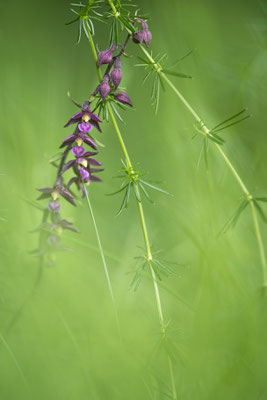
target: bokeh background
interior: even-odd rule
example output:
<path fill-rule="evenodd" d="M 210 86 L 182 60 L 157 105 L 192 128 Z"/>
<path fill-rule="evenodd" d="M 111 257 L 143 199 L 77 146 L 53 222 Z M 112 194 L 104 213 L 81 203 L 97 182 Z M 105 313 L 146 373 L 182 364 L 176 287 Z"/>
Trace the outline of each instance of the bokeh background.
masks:
<path fill-rule="evenodd" d="M 113 178 L 121 167 L 121 151 L 112 126 L 106 123 L 100 139 L 105 145 L 99 156 L 105 165 L 104 183 L 91 186 L 91 198 L 109 267 L 120 321 L 122 340 L 118 336 L 113 311 L 90 215 L 84 201 L 75 209 L 64 203 L 64 216 L 73 221 L 82 234 L 64 233 L 63 243 L 76 251 L 59 253 L 55 267 L 45 269 L 37 289 L 32 293 L 38 269 L 38 260 L 29 254 L 37 247 L 38 235 L 29 232 L 40 224 L 41 213 L 28 203 L 37 198 L 35 188 L 52 185 L 56 171 L 48 162 L 57 151 L 62 139 L 70 133 L 62 126 L 76 110 L 65 93 L 82 102 L 94 89 L 98 80 L 86 37 L 76 46 L 77 27 L 64 25 L 73 18 L 68 0 L 1 2 L 1 40 L 0 108 L 1 112 L 0 283 L 0 397 L 4 400 L 30 399 L 73 400 L 168 399 L 170 383 L 166 356 L 159 346 L 160 332 L 152 283 L 148 272 L 136 292 L 128 289 L 138 262 L 133 258 L 142 254 L 143 239 L 134 198 L 119 219 L 115 217 L 122 198 L 105 196 L 118 188 L 118 181 Z M 169 89 L 161 94 L 159 112 L 155 117 L 150 99 L 151 81 L 142 86 L 143 70 L 135 67 L 139 48 L 130 44 L 128 51 L 133 57 L 123 61 L 123 84 L 136 107 L 124 115 L 125 123 L 121 128 L 131 157 L 150 178 L 159 181 L 173 196 L 151 193 L 157 205 L 144 204 L 150 237 L 155 249 L 162 249 L 162 258 L 182 264 L 177 269 L 178 277 L 165 277 L 160 286 L 164 313 L 174 345 L 172 354 L 178 398 L 185 400 L 267 399 L 266 327 L 267 303 L 260 289 L 262 280 L 259 254 L 250 212 L 246 210 L 235 228 L 222 235 L 217 235 L 239 204 L 242 193 L 223 161 L 211 147 L 209 151 L 209 171 L 199 157 L 202 143 L 200 139 L 191 140 L 195 132 L 192 118 Z M 208 125 L 212 126 L 247 106 L 252 118 L 224 132 L 226 152 L 254 195 L 267 195 L 266 170 L 267 4 L 265 0 L 225 1 L 213 0 L 141 1 L 140 6 L 151 18 L 153 55 L 167 53 L 171 64 L 190 50 L 195 50 L 180 66 L 180 70 L 193 76 L 193 80 L 172 79 Z M 97 24 L 96 42 L 101 50 L 107 46 L 107 26 Z M 266 225 L 261 224 L 265 248 L 267 235 Z"/>

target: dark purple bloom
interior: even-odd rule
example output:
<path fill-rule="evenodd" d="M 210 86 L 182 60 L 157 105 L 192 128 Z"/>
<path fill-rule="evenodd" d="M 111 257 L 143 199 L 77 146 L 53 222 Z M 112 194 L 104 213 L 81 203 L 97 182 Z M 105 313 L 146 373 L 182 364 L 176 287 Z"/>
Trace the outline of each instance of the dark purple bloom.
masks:
<path fill-rule="evenodd" d="M 72 124 L 85 122 L 95 127 L 101 132 L 102 132 L 99 123 L 103 122 L 97 115 L 92 113 L 90 109 L 89 104 L 88 102 L 84 102 L 82 107 L 82 111 L 77 113 L 73 115 L 70 119 L 65 125 L 64 127 L 66 127 Z"/>
<path fill-rule="evenodd" d="M 112 48 L 106 50 L 99 53 L 97 63 L 98 67 L 99 67 L 103 64 L 110 64 L 108 63 L 112 62 L 113 55 L 112 54 L 115 50 L 116 49 L 116 45 L 114 45 L 110 47 Z"/>
<path fill-rule="evenodd" d="M 66 190 L 65 190 L 59 186 L 56 185 L 55 187 L 51 188 L 48 187 L 36 189 L 41 192 L 43 193 L 38 197 L 38 200 L 50 197 L 51 196 L 54 202 L 61 196 L 73 205 L 76 206 L 75 202 L 74 201 L 74 196 L 73 196 Z"/>
<path fill-rule="evenodd" d="M 48 210 L 53 213 L 55 213 L 59 212 L 61 208 L 60 204 L 56 201 L 50 201 L 47 205 Z"/>
<path fill-rule="evenodd" d="M 62 174 L 68 170 L 69 168 L 73 167 L 75 172 L 77 173 L 79 172 L 79 168 L 85 168 L 89 165 L 101 166 L 102 164 L 96 160 L 90 157 L 99 153 L 95 152 L 85 152 L 85 151 L 82 147 L 76 146 L 72 148 L 72 152 L 73 154 L 76 158 L 75 160 L 71 160 L 66 163 L 62 169 Z M 77 168 L 78 166 L 78 171 L 75 167 Z"/>
<path fill-rule="evenodd" d="M 110 75 L 112 83 L 113 83 L 115 90 L 119 85 L 120 83 L 122 78 L 121 65 L 121 61 L 119 57 L 116 57 L 114 64 L 114 68 Z"/>
<path fill-rule="evenodd" d="M 150 31 L 148 29 L 144 29 L 146 30 L 143 30 L 143 40 L 146 45 L 146 47 L 149 47 L 150 44 L 152 39 L 152 35 Z"/>
<path fill-rule="evenodd" d="M 76 140 L 77 145 L 80 146 L 81 146 L 83 142 L 90 146 L 91 147 L 96 150 L 97 149 L 97 145 L 93 142 L 94 141 L 83 134 L 85 133 L 79 132 L 77 134 L 73 134 L 64 139 L 60 147 L 61 148 L 62 148 L 67 145 L 75 142 Z"/>
<path fill-rule="evenodd" d="M 110 76 L 106 75 L 103 78 L 102 83 L 99 85 L 98 90 L 100 95 L 102 99 L 103 102 L 107 97 L 110 92 L 109 77 Z"/>
<path fill-rule="evenodd" d="M 128 93 L 122 92 L 117 92 L 114 97 L 115 97 L 115 99 L 119 102 L 124 104 L 128 104 L 129 106 L 133 106 L 133 105 L 128 95 L 126 94 Z"/>

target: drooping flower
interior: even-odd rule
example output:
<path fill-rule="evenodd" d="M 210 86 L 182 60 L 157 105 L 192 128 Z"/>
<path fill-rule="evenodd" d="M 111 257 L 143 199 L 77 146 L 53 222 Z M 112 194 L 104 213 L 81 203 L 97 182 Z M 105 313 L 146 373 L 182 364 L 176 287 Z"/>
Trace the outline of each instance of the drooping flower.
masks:
<path fill-rule="evenodd" d="M 139 30 L 135 33 L 133 34 L 132 38 L 134 43 L 145 43 L 148 48 L 150 44 L 152 39 L 152 33 L 149 31 L 147 22 L 144 20 L 140 18 L 136 18 L 135 21 L 137 22 L 141 22 L 142 29 L 140 32 Z"/>
<path fill-rule="evenodd" d="M 101 166 L 102 164 L 98 161 L 90 157 L 99 153 L 95 152 L 85 152 L 85 149 L 82 147 L 76 146 L 72 148 L 72 152 L 76 159 L 68 161 L 64 166 L 62 169 L 62 174 L 72 167 L 74 168 L 74 172 L 79 173 L 79 169 L 81 168 L 85 168 L 89 165 Z"/>
<path fill-rule="evenodd" d="M 38 188 L 37 190 L 41 192 L 42 193 L 38 198 L 38 200 L 44 199 L 50 197 L 50 195 L 55 203 L 59 198 L 61 196 L 66 200 L 72 204 L 72 205 L 76 206 L 76 205 L 74 201 L 74 196 L 71 195 L 68 191 L 64 189 L 60 186 L 58 185 L 53 186 L 55 187 L 49 188 L 51 187 Z M 54 206 L 55 205 L 51 205 L 52 210 Z"/>

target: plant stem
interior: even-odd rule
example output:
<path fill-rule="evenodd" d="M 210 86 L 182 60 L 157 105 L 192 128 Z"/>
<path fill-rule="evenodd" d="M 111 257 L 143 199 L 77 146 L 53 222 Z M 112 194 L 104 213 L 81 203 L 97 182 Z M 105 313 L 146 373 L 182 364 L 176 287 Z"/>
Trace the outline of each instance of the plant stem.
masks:
<path fill-rule="evenodd" d="M 107 265 L 106 262 L 100 237 L 98 229 L 94 215 L 91 203 L 87 189 L 83 183 L 83 186 L 86 196 L 88 206 L 92 219 L 97 239 L 97 241 L 102 261 L 104 268 L 106 278 L 108 285 L 109 290 L 113 305 L 114 312 L 116 320 L 118 330 L 120 338 L 121 338 L 121 336 L 119 322 L 114 296 L 110 278 Z"/>
<path fill-rule="evenodd" d="M 161 302 L 159 291 L 158 283 L 155 274 L 154 270 L 151 263 L 153 259 L 147 229 L 143 208 L 142 202 L 137 200 L 139 214 L 146 248 L 147 261 L 149 265 L 152 278 L 157 305 L 157 307 L 160 323 L 162 334 L 164 339 L 166 333 L 164 320 Z M 134 169 L 132 164 L 125 144 L 116 120 L 111 107 L 108 102 L 108 109 L 110 117 L 118 138 L 121 147 L 129 169 L 134 174 Z M 102 75 L 100 70 L 97 64 L 97 54 L 93 39 L 91 34 L 89 30 L 87 30 L 93 55 L 96 64 L 97 72 L 99 78 L 99 82 L 103 81 L 102 80 Z M 171 381 L 173 396 L 172 395 L 173 400 L 176 400 L 177 398 L 176 390 L 174 381 L 172 360 L 168 354 L 168 360 L 170 372 Z M 136 186 L 136 190 L 138 198 L 141 198 L 139 189 L 137 184 Z M 117 12 L 111 0 L 108 0 L 114 12 Z"/>
<path fill-rule="evenodd" d="M 267 265 L 264 247 L 258 219 L 253 201 L 252 202 L 253 198 L 237 171 L 225 153 L 222 149 L 221 146 L 213 142 L 213 143 L 220 154 L 229 168 L 232 174 L 238 183 L 250 204 L 254 227 L 258 244 L 261 262 L 262 273 L 263 279 L 263 286 L 267 286 Z M 174 92 L 187 109 L 201 126 L 206 135 L 210 134 L 210 130 L 208 128 L 201 119 L 197 113 L 180 92 L 176 87 L 162 71 L 161 67 L 153 58 L 145 48 L 141 45 L 139 45 L 143 52 L 146 56 L 148 60 L 152 63 L 157 73 L 161 76 Z"/>

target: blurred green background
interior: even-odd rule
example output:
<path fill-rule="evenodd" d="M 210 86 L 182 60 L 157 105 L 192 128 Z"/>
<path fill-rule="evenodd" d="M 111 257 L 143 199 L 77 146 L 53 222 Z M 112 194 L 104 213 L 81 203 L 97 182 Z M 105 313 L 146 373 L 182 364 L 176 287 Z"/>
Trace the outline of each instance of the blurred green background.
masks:
<path fill-rule="evenodd" d="M 103 135 L 96 136 L 106 145 L 98 157 L 105 164 L 104 183 L 91 186 L 91 197 L 111 276 L 121 328 L 122 341 L 118 336 L 111 302 L 91 220 L 85 202 L 75 209 L 64 202 L 62 214 L 73 221 L 82 234 L 64 233 L 63 243 L 76 251 L 59 253 L 56 266 L 46 269 L 35 292 L 31 295 L 38 268 L 38 260 L 28 253 L 37 247 L 38 236 L 28 233 L 40 223 L 41 213 L 26 202 L 37 198 L 35 188 L 52 185 L 56 170 L 47 162 L 57 151 L 62 139 L 72 131 L 62 126 L 76 110 L 65 94 L 69 90 L 73 98 L 81 102 L 93 91 L 97 83 L 96 72 L 87 40 L 83 37 L 80 46 L 76 45 L 77 27 L 64 25 L 73 18 L 68 1 L 23 1 L 1 2 L 1 63 L 0 86 L 1 133 L 0 264 L 0 367 L 1 373 L 0 398 L 4 400 L 30 399 L 73 400 L 168 399 L 170 386 L 166 355 L 159 347 L 160 331 L 152 283 L 148 271 L 137 292 L 128 289 L 137 265 L 134 257 L 142 254 L 143 241 L 135 202 L 118 218 L 114 217 L 122 198 L 104 196 L 118 188 L 118 181 L 112 179 L 121 167 L 121 151 L 111 124 L 105 125 Z M 131 157 L 151 179 L 162 181 L 162 187 L 172 193 L 172 197 L 154 193 L 155 206 L 145 203 L 145 212 L 151 241 L 156 249 L 163 249 L 163 259 L 180 263 L 177 277 L 165 278 L 160 286 L 164 313 L 175 348 L 173 353 L 175 380 L 179 399 L 188 400 L 267 399 L 266 300 L 259 291 L 262 279 L 259 254 L 249 208 L 244 212 L 236 228 L 218 236 L 219 231 L 238 206 L 242 193 L 218 153 L 210 147 L 208 173 L 202 160 L 198 166 L 202 141 L 198 138 L 192 141 L 194 131 L 192 118 L 169 89 L 161 95 L 159 113 L 154 116 L 150 98 L 151 81 L 142 86 L 143 70 L 134 67 L 136 56 L 123 61 L 123 83 L 135 106 L 135 110 L 127 112 L 121 128 Z M 267 2 L 254 0 L 223 2 L 216 0 L 155 0 L 139 2 L 142 10 L 151 16 L 150 28 L 153 34 L 153 54 L 168 53 L 170 64 L 193 48 L 195 52 L 180 65 L 181 71 L 193 75 L 193 80 L 171 79 L 211 127 L 246 106 L 253 117 L 223 134 L 227 142 L 224 148 L 252 193 L 261 196 L 267 194 L 266 182 Z M 96 40 L 101 50 L 107 46 L 107 26 L 96 25 Z M 128 53 L 140 56 L 137 46 L 129 45 Z M 261 225 L 265 245 L 267 236 L 266 226 Z"/>

